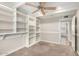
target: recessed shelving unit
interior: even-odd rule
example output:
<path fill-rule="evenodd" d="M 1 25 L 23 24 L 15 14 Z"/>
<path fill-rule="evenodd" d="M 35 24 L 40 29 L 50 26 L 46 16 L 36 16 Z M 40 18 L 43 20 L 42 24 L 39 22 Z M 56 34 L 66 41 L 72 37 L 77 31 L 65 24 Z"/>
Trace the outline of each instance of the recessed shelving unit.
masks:
<path fill-rule="evenodd" d="M 40 23 L 39 22 L 36 17 L 35 17 L 28 15 L 25 14 L 20 11 L 19 10 L 20 9 L 16 9 L 19 11 L 17 11 L 17 15 L 16 26 L 16 32 L 27 32 L 26 37 L 26 45 L 30 47 L 31 45 L 38 41 L 38 37 L 41 35 L 39 34 L 40 32 L 39 33 L 40 29 L 39 31 L 40 27 L 39 24 L 36 23 Z"/>
<path fill-rule="evenodd" d="M 26 16 L 27 15 L 25 15 L 21 12 L 17 10 L 16 13 L 17 18 L 16 16 L 17 20 L 16 18 L 16 32 L 26 32 L 26 24 L 27 26 L 26 22 L 27 24 Z"/>
<path fill-rule="evenodd" d="M 39 31 L 40 27 L 39 24 L 40 24 L 38 19 L 36 17 L 29 15 L 26 14 L 21 11 L 20 12 L 18 8 L 21 8 L 19 7 L 15 9 L 14 8 L 14 12 L 13 10 L 8 8 L 9 7 L 2 6 L 4 7 L 0 6 L 0 39 L 2 40 L 6 38 L 7 36 L 14 35 L 20 35 L 18 34 L 23 35 L 27 36 L 26 37 L 26 43 L 25 41 L 26 45 L 26 46 L 30 47 L 32 45 L 38 41 L 39 41 L 40 35 L 40 29 Z"/>
<path fill-rule="evenodd" d="M 29 16 L 29 45 L 30 45 L 35 42 L 36 38 L 36 18 L 32 16 Z"/>
<path fill-rule="evenodd" d="M 36 40 L 40 40 L 40 20 L 38 19 L 36 19 Z"/>

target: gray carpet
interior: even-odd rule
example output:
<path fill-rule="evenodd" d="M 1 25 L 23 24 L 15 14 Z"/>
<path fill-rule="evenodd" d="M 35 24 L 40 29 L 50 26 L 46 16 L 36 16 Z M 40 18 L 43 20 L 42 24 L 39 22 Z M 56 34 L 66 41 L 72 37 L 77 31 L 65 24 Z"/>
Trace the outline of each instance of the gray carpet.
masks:
<path fill-rule="evenodd" d="M 8 55 L 9 56 L 75 56 L 75 54 L 73 50 L 72 51 L 71 47 L 62 45 L 54 44 L 46 42 L 42 42 L 42 41 L 38 43 L 29 48 L 27 48 L 25 47 L 13 53 Z"/>

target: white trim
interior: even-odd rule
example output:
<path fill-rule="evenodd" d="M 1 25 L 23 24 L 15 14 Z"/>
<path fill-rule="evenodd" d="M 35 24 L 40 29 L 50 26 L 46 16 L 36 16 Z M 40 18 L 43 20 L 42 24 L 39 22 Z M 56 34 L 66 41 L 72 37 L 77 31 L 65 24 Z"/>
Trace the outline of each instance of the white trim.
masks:
<path fill-rule="evenodd" d="M 42 40 L 38 40 L 40 41 L 37 41 L 33 43 L 28 46 L 24 46 L 28 48 L 36 44 Z"/>
<path fill-rule="evenodd" d="M 79 56 L 79 51 L 77 51 L 77 52 Z"/>
<path fill-rule="evenodd" d="M 54 33 L 60 34 L 60 32 L 54 32 L 48 31 L 50 32 L 46 31 L 40 31 L 40 33 L 51 33 L 49 34 Z"/>
<path fill-rule="evenodd" d="M 41 41 L 37 41 L 33 43 L 28 46 L 30 47 L 38 43 L 39 42 Z"/>
<path fill-rule="evenodd" d="M 14 49 L 6 54 L 2 54 L 1 56 L 6 56 L 14 52 L 16 52 L 16 51 L 25 47 L 25 45 L 20 47 L 19 47 L 16 49 Z"/>
<path fill-rule="evenodd" d="M 60 20 L 59 18 L 59 39 L 61 44 L 61 27 L 60 29 L 61 25 Z"/>
<path fill-rule="evenodd" d="M 19 34 L 23 34 L 28 32 L 17 32 L 15 33 L 4 33 L 0 34 L 0 36 L 8 35 Z"/>
<path fill-rule="evenodd" d="M 51 43 L 53 44 L 57 44 L 67 46 L 67 45 L 54 42 L 43 40 L 40 41 Z"/>
<path fill-rule="evenodd" d="M 15 34 L 16 32 L 16 27 L 17 23 L 16 25 L 17 18 L 15 17 L 17 17 L 16 12 L 16 8 L 14 11 L 14 17 L 13 22 L 14 20 L 14 25 L 13 28 Z"/>

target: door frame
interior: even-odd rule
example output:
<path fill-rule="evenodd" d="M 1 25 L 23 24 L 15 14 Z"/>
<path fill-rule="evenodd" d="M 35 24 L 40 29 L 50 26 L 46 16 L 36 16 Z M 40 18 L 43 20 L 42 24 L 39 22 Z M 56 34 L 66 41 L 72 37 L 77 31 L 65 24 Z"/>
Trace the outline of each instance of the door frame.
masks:
<path fill-rule="evenodd" d="M 75 52 L 77 52 L 77 17 L 75 17 Z"/>

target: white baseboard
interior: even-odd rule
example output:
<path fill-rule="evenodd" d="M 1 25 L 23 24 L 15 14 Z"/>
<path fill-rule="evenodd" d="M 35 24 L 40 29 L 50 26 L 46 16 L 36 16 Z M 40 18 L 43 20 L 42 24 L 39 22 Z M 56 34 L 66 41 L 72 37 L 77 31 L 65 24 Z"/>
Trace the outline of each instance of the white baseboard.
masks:
<path fill-rule="evenodd" d="M 51 43 L 55 44 L 59 44 L 59 43 L 57 43 L 49 41 L 43 40 L 38 40 L 40 41 L 36 41 L 28 46 L 25 46 L 25 45 L 17 48 L 17 49 L 11 51 L 6 54 L 0 55 L 2 56 L 6 56 L 16 51 L 25 47 L 29 48 L 30 47 L 36 44 L 41 41 Z M 62 44 L 60 44 L 60 45 L 64 45 Z M 78 53 L 79 55 L 79 52 Z"/>
<path fill-rule="evenodd" d="M 2 56 L 6 56 L 16 51 L 25 47 L 29 48 L 30 47 L 41 41 L 50 43 L 62 45 L 64 44 L 61 44 L 49 41 L 44 40 L 40 40 L 38 41 L 37 41 L 28 46 L 22 45 L 24 46 L 19 47 L 16 49 L 11 51 L 6 54 L 0 55 Z M 79 54 L 79 51 L 76 52 Z"/>
<path fill-rule="evenodd" d="M 25 47 L 29 48 L 30 47 L 34 45 L 39 42 L 41 41 L 37 41 L 31 44 L 32 45 L 27 46 L 23 45 L 25 46 L 18 47 L 18 48 L 11 51 L 6 54 L 2 54 L 1 56 L 6 56 L 16 51 Z"/>
<path fill-rule="evenodd" d="M 77 52 L 79 56 L 79 51 L 77 51 Z"/>
<path fill-rule="evenodd" d="M 45 40 L 41 40 L 41 41 L 50 43 L 55 44 L 64 45 L 66 44 L 62 44 L 50 41 Z"/>
<path fill-rule="evenodd" d="M 34 45 L 39 42 L 41 41 L 39 40 L 40 41 L 36 41 L 28 46 L 25 46 L 28 48 Z"/>
<path fill-rule="evenodd" d="M 25 47 L 26 46 L 20 46 L 22 47 L 18 47 L 18 48 L 11 51 L 6 54 L 2 54 L 1 56 L 6 56 L 16 51 Z"/>

